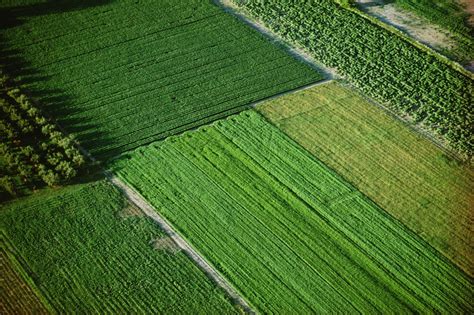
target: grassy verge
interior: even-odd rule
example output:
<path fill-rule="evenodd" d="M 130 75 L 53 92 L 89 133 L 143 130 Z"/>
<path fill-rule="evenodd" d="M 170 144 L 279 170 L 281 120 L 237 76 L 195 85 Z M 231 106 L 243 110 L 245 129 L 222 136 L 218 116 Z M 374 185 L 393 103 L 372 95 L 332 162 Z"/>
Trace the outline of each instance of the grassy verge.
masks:
<path fill-rule="evenodd" d="M 399 7 L 412 12 L 425 19 L 450 31 L 458 44 L 458 46 L 446 52 L 452 55 L 452 57 L 463 63 L 471 63 L 474 59 L 474 39 L 473 41 L 474 32 L 473 28 L 468 24 L 469 14 L 464 10 L 460 4 L 452 0 L 439 0 L 435 2 L 427 0 L 396 0 L 395 3 Z"/>

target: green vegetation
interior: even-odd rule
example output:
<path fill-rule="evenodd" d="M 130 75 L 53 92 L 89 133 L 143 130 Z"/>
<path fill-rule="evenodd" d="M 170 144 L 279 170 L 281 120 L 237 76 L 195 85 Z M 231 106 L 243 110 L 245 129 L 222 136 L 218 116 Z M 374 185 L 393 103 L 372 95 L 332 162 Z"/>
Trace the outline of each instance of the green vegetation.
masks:
<path fill-rule="evenodd" d="M 51 312 L 49 308 L 39 292 L 35 288 L 30 277 L 24 272 L 14 256 L 9 251 L 3 238 L 0 241 L 0 273 L 2 276 L 0 283 L 0 314 L 23 314 L 27 311 L 33 314 L 46 314 Z"/>
<path fill-rule="evenodd" d="M 206 123 L 242 110 L 248 103 L 319 80 L 321 75 L 273 44 L 256 31 L 242 23 L 209 1 L 193 0 L 145 0 L 141 1 L 88 1 L 36 2 L 20 7 L 6 6 L 1 10 L 5 26 L 1 33 L 6 49 L 4 54 L 10 61 L 10 70 L 30 68 L 30 72 L 18 72 L 28 90 L 34 92 L 46 109 L 96 157 L 105 159 L 120 153 Z"/>
<path fill-rule="evenodd" d="M 472 254 L 472 244 L 467 236 L 473 233 L 472 221 L 474 220 L 474 171 L 470 167 L 457 162 L 425 138 L 348 88 L 336 83 L 330 83 L 263 103 L 258 109 L 264 116 L 319 159 L 357 187 L 362 192 L 391 214 L 420 235 L 433 246 L 455 262 L 473 277 L 474 258 Z"/>
<path fill-rule="evenodd" d="M 395 0 L 396 5 L 404 9 L 412 12 L 450 31 L 458 44 L 453 50 L 446 53 L 453 54 L 453 57 L 461 62 L 466 63 L 472 62 L 474 59 L 474 39 L 473 41 L 474 32 L 473 28 L 468 23 L 469 15 L 457 1 L 451 0 L 439 0 L 435 1 L 429 0 Z"/>
<path fill-rule="evenodd" d="M 25 193 L 28 189 L 35 189 L 38 185 L 45 184 L 55 186 L 74 177 L 84 164 L 84 158 L 76 147 L 72 138 L 59 131 L 54 123 L 48 120 L 26 95 L 16 88 L 14 82 L 2 73 L 0 68 L 0 184 L 0 200 Z"/>
<path fill-rule="evenodd" d="M 34 282 L 57 313 L 67 313 L 73 311 L 79 313 L 189 313 L 194 314 L 233 313 L 237 311 L 224 295 L 184 253 L 168 247 L 159 246 L 165 235 L 155 224 L 138 210 L 127 204 L 121 194 L 106 181 L 70 186 L 55 192 L 43 192 L 7 205 L 0 212 L 0 227 L 20 261 L 26 264 L 24 270 L 30 270 Z"/>
<path fill-rule="evenodd" d="M 414 12 L 428 19 L 432 22 L 443 26 L 450 30 L 468 35 L 468 33 L 472 35 L 473 29 L 468 24 L 469 15 L 460 4 L 459 2 L 451 0 L 438 0 L 434 1 L 424 0 L 395 0 L 395 3 L 399 6 Z"/>
<path fill-rule="evenodd" d="M 232 0 L 284 38 L 306 48 L 314 58 L 327 66 L 335 69 L 366 94 L 383 103 L 401 115 L 408 115 L 418 122 L 440 134 L 458 151 L 466 155 L 468 160 L 474 154 L 474 111 L 472 110 L 474 82 L 471 78 L 457 71 L 447 63 L 414 46 L 399 36 L 380 27 L 359 14 L 335 3 L 331 0 L 307 1 L 284 1 L 280 0 L 254 1 Z"/>
<path fill-rule="evenodd" d="M 125 155 L 113 163 L 113 170 L 146 198 L 202 253 L 222 272 L 259 311 L 282 314 L 339 312 L 348 313 L 402 313 L 415 312 L 468 313 L 474 310 L 471 298 L 474 291 L 470 279 L 430 246 L 379 208 L 328 168 L 253 111 L 247 111 L 236 116 L 178 137 L 173 137 Z"/>

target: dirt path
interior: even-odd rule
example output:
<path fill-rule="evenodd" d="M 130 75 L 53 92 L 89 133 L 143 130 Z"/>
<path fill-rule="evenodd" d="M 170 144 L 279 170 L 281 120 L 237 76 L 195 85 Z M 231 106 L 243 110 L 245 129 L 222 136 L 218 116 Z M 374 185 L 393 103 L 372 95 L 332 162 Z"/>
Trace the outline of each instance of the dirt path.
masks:
<path fill-rule="evenodd" d="M 108 170 L 103 169 L 103 173 L 109 181 L 119 189 L 133 207 L 137 207 L 147 216 L 159 225 L 163 230 L 174 242 L 178 247 L 182 250 L 205 272 L 208 277 L 224 290 L 234 303 L 240 306 L 245 313 L 250 314 L 256 314 L 256 312 L 240 295 L 225 278 L 206 261 L 204 257 L 199 254 L 191 245 L 174 230 L 173 226 L 150 205 L 140 194 L 130 187 Z M 92 163 L 97 163 L 97 160 L 91 155 L 89 151 L 79 144 L 76 144 L 81 153 L 92 161 Z M 68 135 L 67 131 L 58 124 L 59 129 L 65 134 Z"/>
<path fill-rule="evenodd" d="M 446 49 L 450 50 L 456 47 L 456 42 L 450 34 L 450 32 L 408 11 L 398 8 L 395 4 L 388 1 L 378 0 L 355 0 L 361 10 L 377 18 L 385 23 L 393 26 L 403 31 L 416 40 L 436 49 Z"/>
<path fill-rule="evenodd" d="M 288 43 L 282 40 L 279 36 L 268 29 L 259 22 L 248 17 L 234 4 L 229 0 L 212 0 L 225 11 L 237 17 L 260 32 L 267 36 L 270 40 L 283 45 L 287 50 L 291 54 L 297 58 L 307 63 L 327 76 L 325 80 L 300 88 L 290 91 L 281 93 L 263 100 L 255 102 L 248 105 L 254 107 L 263 102 L 277 97 L 307 89 L 320 84 L 325 84 L 337 79 L 344 79 L 344 77 L 338 74 L 336 70 L 331 68 L 326 67 L 317 61 L 308 54 L 303 47 L 294 48 L 294 44 Z M 383 104 L 364 95 L 364 98 L 387 113 L 395 119 L 400 121 L 428 139 L 435 145 L 448 155 L 459 161 L 463 161 L 462 157 L 454 151 L 450 149 L 450 147 L 441 137 L 437 137 L 429 128 L 413 123 L 410 117 L 401 116 Z M 376 6 L 384 3 L 388 0 L 356 0 L 356 2 L 368 3 L 372 3 Z M 360 90 L 354 86 L 349 82 L 345 81 L 344 84 L 360 93 Z"/>
<path fill-rule="evenodd" d="M 112 183 L 121 190 L 127 199 L 133 204 L 137 206 L 149 217 L 156 222 L 175 243 L 180 248 L 213 280 L 216 284 L 226 291 L 226 292 L 236 304 L 240 305 L 245 312 L 251 314 L 256 314 L 250 306 L 225 279 L 220 273 L 216 270 L 184 239 L 175 231 L 171 224 L 163 217 L 138 193 L 114 175 L 106 171 L 105 174 Z"/>

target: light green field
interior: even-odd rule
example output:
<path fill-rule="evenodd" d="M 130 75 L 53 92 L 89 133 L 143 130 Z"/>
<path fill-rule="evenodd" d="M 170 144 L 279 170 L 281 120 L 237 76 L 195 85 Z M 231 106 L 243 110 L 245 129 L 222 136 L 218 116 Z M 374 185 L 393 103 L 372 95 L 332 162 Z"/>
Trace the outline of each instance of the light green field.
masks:
<path fill-rule="evenodd" d="M 167 242 L 164 233 L 138 210 L 126 203 L 122 195 L 112 186 L 105 181 L 68 187 L 55 192 L 45 192 L 4 206 L 0 212 L 0 227 L 15 253 L 42 294 L 57 313 L 126 313 L 209 314 L 238 313 L 225 296 L 185 254 Z M 2 292 L 0 304 L 6 303 Z M 26 301 L 21 301 L 21 306 L 27 307 Z M 22 312 L 33 311 L 24 308 Z"/>
<path fill-rule="evenodd" d="M 474 82 L 472 73 L 420 46 L 416 46 L 398 33 L 385 28 L 382 23 L 365 15 L 341 5 L 351 1 L 343 0 L 293 1 L 277 0 L 251 1 L 231 0 L 241 9 L 289 42 L 304 48 L 309 55 L 322 64 L 333 69 L 366 95 L 380 102 L 402 117 L 409 116 L 417 123 L 421 123 L 434 134 L 441 137 L 468 160 L 474 156 L 474 121 L 473 100 Z"/>
<path fill-rule="evenodd" d="M 263 103 L 258 109 L 264 116 L 322 161 L 358 188 L 358 189 L 456 263 L 472 276 L 474 275 L 473 239 L 474 207 L 474 170 L 455 161 L 424 137 L 364 99 L 352 90 L 336 83 L 330 83 Z"/>
<path fill-rule="evenodd" d="M 232 282 L 241 293 L 258 311 L 283 314 L 334 313 L 385 313 L 432 312 L 453 313 L 474 311 L 470 299 L 474 291 L 469 278 L 421 239 L 379 208 L 335 173 L 253 111 L 247 111 L 204 128 L 136 150 L 115 161 L 113 170 L 147 199 L 163 215 L 221 272 Z"/>

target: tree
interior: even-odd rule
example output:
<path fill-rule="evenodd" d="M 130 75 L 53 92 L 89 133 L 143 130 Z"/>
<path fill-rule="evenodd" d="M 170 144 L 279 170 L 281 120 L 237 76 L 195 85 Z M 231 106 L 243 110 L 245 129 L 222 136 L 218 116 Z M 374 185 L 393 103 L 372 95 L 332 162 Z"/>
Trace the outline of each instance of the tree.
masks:
<path fill-rule="evenodd" d="M 11 176 L 6 175 L 1 177 L 0 178 L 0 186 L 1 188 L 12 196 L 16 196 L 17 194 L 17 192 L 15 188 L 14 182 Z"/>

